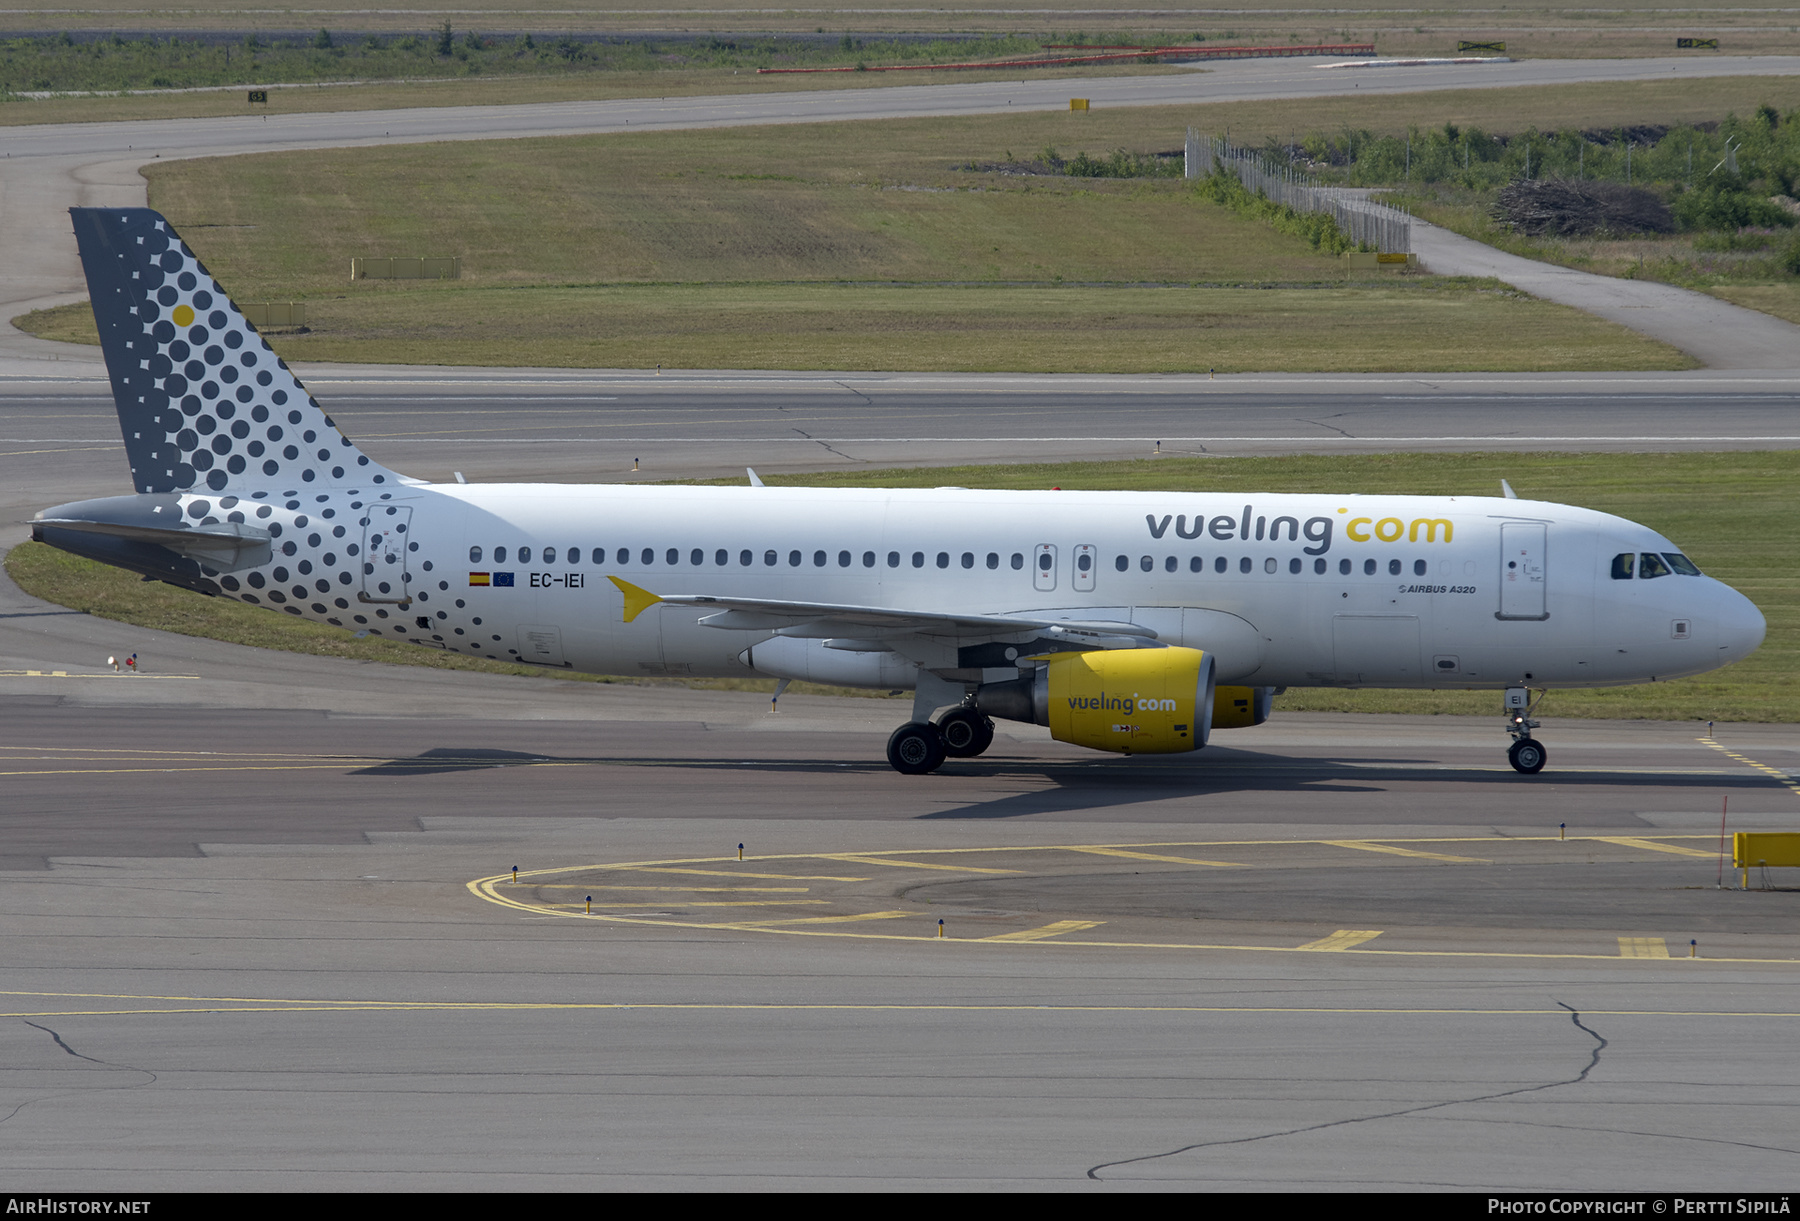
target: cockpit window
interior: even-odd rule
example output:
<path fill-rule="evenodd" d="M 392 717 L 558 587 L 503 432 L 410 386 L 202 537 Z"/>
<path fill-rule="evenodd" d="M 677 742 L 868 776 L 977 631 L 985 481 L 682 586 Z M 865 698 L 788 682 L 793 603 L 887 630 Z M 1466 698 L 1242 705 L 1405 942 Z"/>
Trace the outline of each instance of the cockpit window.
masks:
<path fill-rule="evenodd" d="M 1682 575 L 1697 576 L 1702 575 L 1701 571 L 1694 563 L 1681 553 L 1662 553 L 1663 557 L 1676 572 Z"/>
<path fill-rule="evenodd" d="M 1615 580 L 1629 580 L 1633 578 L 1635 562 L 1635 553 L 1623 553 L 1613 557 L 1611 569 L 1611 577 Z"/>
<path fill-rule="evenodd" d="M 1640 579 L 1652 579 L 1671 574 L 1672 570 L 1664 560 L 1656 553 L 1641 553 Z"/>

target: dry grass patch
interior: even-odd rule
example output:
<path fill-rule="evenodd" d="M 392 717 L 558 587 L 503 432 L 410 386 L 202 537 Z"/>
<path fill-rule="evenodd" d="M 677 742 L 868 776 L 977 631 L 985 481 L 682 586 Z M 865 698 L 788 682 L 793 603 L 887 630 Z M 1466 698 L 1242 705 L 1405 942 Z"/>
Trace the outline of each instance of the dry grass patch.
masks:
<path fill-rule="evenodd" d="M 736 368 L 1109 373 L 1168 372 L 1484 370 L 1519 371 L 1669 369 L 1694 367 L 1685 354 L 1578 311 L 1531 299 L 1497 284 L 1426 281 L 1390 285 L 1288 289 L 770 285 L 638 286 L 394 293 L 317 302 L 309 307 L 310 333 L 273 336 L 272 344 L 289 361 L 621 368 Z M 84 305 L 32 315 L 23 324 L 45 337 L 93 341 L 92 320 Z"/>

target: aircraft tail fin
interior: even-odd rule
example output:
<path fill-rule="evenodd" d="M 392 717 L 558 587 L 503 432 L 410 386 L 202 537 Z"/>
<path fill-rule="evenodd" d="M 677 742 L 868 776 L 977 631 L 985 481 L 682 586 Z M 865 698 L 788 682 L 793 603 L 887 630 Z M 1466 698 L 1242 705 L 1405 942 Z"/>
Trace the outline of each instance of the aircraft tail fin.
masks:
<path fill-rule="evenodd" d="M 137 493 L 222 492 L 399 484 L 415 482 L 370 460 L 342 433 L 160 214 L 150 209 L 71 208 L 71 214 Z"/>

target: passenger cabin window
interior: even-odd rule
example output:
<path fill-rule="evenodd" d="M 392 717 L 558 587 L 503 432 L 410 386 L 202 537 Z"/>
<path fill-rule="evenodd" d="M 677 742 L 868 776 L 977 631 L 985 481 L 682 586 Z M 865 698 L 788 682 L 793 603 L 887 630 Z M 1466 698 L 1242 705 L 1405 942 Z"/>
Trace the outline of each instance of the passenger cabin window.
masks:
<path fill-rule="evenodd" d="M 1627 551 L 1613 557 L 1612 579 L 1616 581 L 1631 581 L 1631 570 L 1637 566 L 1637 556 L 1633 552 Z"/>
<path fill-rule="evenodd" d="M 469 561 L 472 563 L 480 563 L 482 559 L 483 549 L 479 546 L 471 546 L 469 553 Z"/>
<path fill-rule="evenodd" d="M 494 550 L 494 562 L 499 563 L 504 563 L 507 555 L 507 548 L 504 546 L 497 546 Z"/>
<path fill-rule="evenodd" d="M 1642 553 L 1640 560 L 1639 579 L 1652 579 L 1672 574 L 1672 570 L 1657 553 Z"/>

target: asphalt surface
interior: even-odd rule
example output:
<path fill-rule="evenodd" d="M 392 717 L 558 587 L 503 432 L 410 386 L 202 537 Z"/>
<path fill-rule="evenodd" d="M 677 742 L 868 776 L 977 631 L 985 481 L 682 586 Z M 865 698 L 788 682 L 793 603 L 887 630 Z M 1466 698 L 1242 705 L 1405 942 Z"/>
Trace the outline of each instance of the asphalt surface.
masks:
<path fill-rule="evenodd" d="M 1792 728 L 1550 721 L 1548 770 L 1528 779 L 1506 768 L 1498 719 L 1286 715 L 1182 759 L 1094 756 L 1008 724 L 987 756 L 915 780 L 887 769 L 882 746 L 906 702 L 736 693 L 494 677 L 275 654 L 100 621 L 39 602 L 0 581 L 0 996 L 0 1168 L 30 1190 L 994 1189 L 1783 1190 L 1793 1175 L 1794 1072 L 1779 1054 L 1800 1018 L 1800 940 L 1794 888 L 1741 891 L 1716 854 L 1722 805 L 1733 829 L 1792 829 L 1800 804 Z M 104 658 L 133 652 L 143 672 L 115 676 Z"/>
<path fill-rule="evenodd" d="M 1753 766 L 1800 765 L 1787 727 L 1732 727 L 1711 747 L 1694 725 L 1551 724 L 1552 769 L 1530 781 L 1505 769 L 1498 724 L 1452 718 L 1292 716 L 1228 736 L 1192 759 L 1113 760 L 1008 725 L 989 756 L 914 781 L 879 762 L 903 702 L 762 696 L 509 679 L 276 657 L 62 613 L 0 589 L 0 738 L 6 771 L 0 1167 L 30 1190 L 718 1188 L 740 1189 L 1181 1188 L 1776 1191 L 1793 1177 L 1794 1072 L 1779 1054 L 1800 1018 L 1795 891 L 1716 889 L 1718 804 L 1729 799 L 1734 829 L 1791 827 L 1800 797 Z M 114 677 L 94 653 L 131 647 L 146 673 Z"/>

